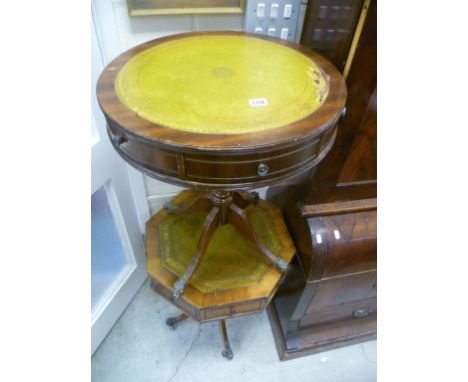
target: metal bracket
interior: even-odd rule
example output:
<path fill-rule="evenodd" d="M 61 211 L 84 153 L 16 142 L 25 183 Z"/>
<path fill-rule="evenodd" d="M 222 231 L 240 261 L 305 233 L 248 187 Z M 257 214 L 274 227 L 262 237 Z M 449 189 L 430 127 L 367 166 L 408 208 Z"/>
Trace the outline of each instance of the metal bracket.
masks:
<path fill-rule="evenodd" d="M 249 193 L 249 194 L 252 200 L 253 205 L 254 204 L 257 204 L 258 200 L 260 199 L 259 194 L 258 192 L 254 191 L 252 192 Z"/>
<path fill-rule="evenodd" d="M 166 323 L 169 327 L 170 330 L 174 331 L 176 329 L 176 325 L 177 321 L 174 317 L 169 317 L 171 318 L 166 319 Z"/>
<path fill-rule="evenodd" d="M 275 264 L 278 268 L 284 272 L 286 271 L 288 267 L 288 263 L 283 259 L 279 258 L 276 262 L 276 264 Z"/>
<path fill-rule="evenodd" d="M 175 301 L 178 299 L 183 292 L 186 286 L 188 281 L 184 278 L 182 277 L 174 284 L 173 299 Z"/>
<path fill-rule="evenodd" d="M 167 202 L 163 204 L 163 209 L 164 209 L 170 214 L 172 214 L 173 213 L 175 208 L 174 204 L 171 203 L 171 202 Z"/>

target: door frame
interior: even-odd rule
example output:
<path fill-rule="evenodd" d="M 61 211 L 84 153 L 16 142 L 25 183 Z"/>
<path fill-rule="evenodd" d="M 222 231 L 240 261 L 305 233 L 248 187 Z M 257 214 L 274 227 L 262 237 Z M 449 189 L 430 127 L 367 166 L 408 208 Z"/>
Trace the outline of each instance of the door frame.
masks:
<path fill-rule="evenodd" d="M 100 50 L 105 66 L 114 58 L 123 52 L 120 41 L 119 33 L 112 4 L 112 0 L 92 0 L 91 5 L 92 16 Z M 146 191 L 144 176 L 141 172 L 133 168 L 129 164 L 125 163 L 136 209 L 140 231 L 143 236 L 145 236 L 145 226 L 150 217 L 150 211 Z"/>
<path fill-rule="evenodd" d="M 121 159 L 108 142 L 103 146 L 98 147 L 100 140 L 109 140 L 105 131 L 105 122 L 97 104 L 95 89 L 91 88 L 92 115 L 91 122 L 92 129 L 97 130 L 100 138 L 94 141 L 91 133 L 91 146 L 92 158 L 96 158 L 97 150 L 104 150 L 101 154 L 102 160 L 96 161 L 92 159 L 92 186 L 91 193 L 99 186 L 105 186 L 108 198 L 114 200 L 113 206 L 125 207 L 126 212 L 124 221 L 123 211 L 113 210 L 118 230 L 123 240 L 123 244 L 127 243 L 126 254 L 132 257 L 125 271 L 125 276 L 117 277 L 111 291 L 107 294 L 104 302 L 96 307 L 91 317 L 91 350 L 93 354 L 139 289 L 147 277 L 145 262 L 145 225 L 150 215 L 143 175 Z M 92 23 L 91 27 L 92 49 L 92 65 L 101 70 L 115 57 L 121 53 L 120 43 L 112 6 L 111 0 L 92 0 Z M 105 179 L 108 170 L 108 177 L 118 182 L 110 186 Z M 92 67 L 92 81 L 97 76 L 96 69 Z M 109 165 L 109 160 L 118 160 L 117 166 Z"/>

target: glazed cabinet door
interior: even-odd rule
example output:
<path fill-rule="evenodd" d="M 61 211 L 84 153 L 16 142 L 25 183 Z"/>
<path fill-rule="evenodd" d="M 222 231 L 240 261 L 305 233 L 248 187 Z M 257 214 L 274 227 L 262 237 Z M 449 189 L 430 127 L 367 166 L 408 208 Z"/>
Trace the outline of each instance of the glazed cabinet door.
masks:
<path fill-rule="evenodd" d="M 138 203 L 146 203 L 146 194 L 133 187 L 127 166 L 112 147 L 107 135 L 105 121 L 97 103 L 95 90 L 98 77 L 106 63 L 103 52 L 103 41 L 99 41 L 96 25 L 93 19 L 92 26 L 92 69 L 91 98 L 92 102 L 91 135 L 92 174 L 91 205 L 91 276 L 92 287 L 91 302 L 92 353 L 97 348 L 140 287 L 146 278 L 144 241 L 139 222 Z"/>

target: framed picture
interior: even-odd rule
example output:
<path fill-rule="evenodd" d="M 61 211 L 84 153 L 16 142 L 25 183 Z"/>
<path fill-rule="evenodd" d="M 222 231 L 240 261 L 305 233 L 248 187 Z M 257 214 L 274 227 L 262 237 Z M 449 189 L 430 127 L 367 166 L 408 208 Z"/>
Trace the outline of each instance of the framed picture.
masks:
<path fill-rule="evenodd" d="M 130 16 L 140 16 L 166 14 L 192 14 L 203 13 L 207 14 L 236 13 L 243 13 L 245 8 L 245 0 L 127 0 L 129 12 Z"/>

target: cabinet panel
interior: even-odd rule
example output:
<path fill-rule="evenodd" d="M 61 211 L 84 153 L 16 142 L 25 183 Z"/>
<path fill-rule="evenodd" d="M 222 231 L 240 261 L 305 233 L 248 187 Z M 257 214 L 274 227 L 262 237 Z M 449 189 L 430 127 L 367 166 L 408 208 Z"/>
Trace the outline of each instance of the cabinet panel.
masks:
<path fill-rule="evenodd" d="M 343 70 L 353 35 L 357 20 L 362 6 L 363 0 L 309 0 L 309 4 L 306 12 L 306 16 L 303 28 L 301 43 L 320 53 L 333 62 L 338 69 Z"/>
<path fill-rule="evenodd" d="M 322 280 L 307 309 L 306 314 L 321 310 L 326 307 L 333 307 L 345 303 L 371 298 L 376 296 L 375 287 L 377 280 L 377 276 L 376 272 L 367 272 L 360 274 L 355 274 L 351 276 L 343 277 L 339 277 L 327 280 Z"/>
<path fill-rule="evenodd" d="M 324 308 L 320 310 L 315 310 L 304 316 L 301 322 L 301 327 L 320 324 L 348 318 L 353 319 L 358 319 L 376 314 L 377 308 L 377 301 L 375 297 L 370 299 L 357 301 L 341 304 L 338 306 Z"/>
<path fill-rule="evenodd" d="M 318 167 L 314 179 L 315 184 L 350 184 L 375 182 L 377 177 L 376 168 L 377 110 L 377 0 L 371 0 L 367 14 L 348 75 L 346 80 L 348 93 L 346 105 L 347 109 L 346 115 L 339 122 L 338 132 L 334 146 L 327 156 Z"/>

